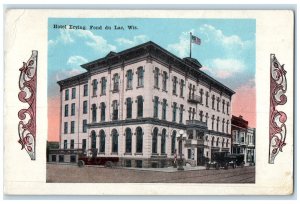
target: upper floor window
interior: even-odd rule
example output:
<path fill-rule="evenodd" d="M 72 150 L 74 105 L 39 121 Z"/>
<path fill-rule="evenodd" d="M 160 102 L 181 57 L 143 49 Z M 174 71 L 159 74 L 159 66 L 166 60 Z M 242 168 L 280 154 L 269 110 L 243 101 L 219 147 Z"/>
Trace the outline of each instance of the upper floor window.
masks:
<path fill-rule="evenodd" d="M 68 132 L 68 122 L 64 122 L 64 134 L 67 134 Z"/>
<path fill-rule="evenodd" d="M 107 84 L 106 86 L 107 82 L 107 81 L 105 77 L 102 77 L 101 80 L 101 95 L 106 95 L 106 88 Z"/>
<path fill-rule="evenodd" d="M 67 149 L 67 140 L 64 140 L 64 149 Z"/>
<path fill-rule="evenodd" d="M 215 95 L 213 95 L 212 98 L 212 109 L 216 109 L 214 108 L 215 100 Z"/>
<path fill-rule="evenodd" d="M 225 113 L 225 100 L 223 98 L 222 103 L 222 113 Z"/>
<path fill-rule="evenodd" d="M 209 117 L 207 112 L 205 116 L 206 120 L 205 122 L 208 123 L 208 119 Z"/>
<path fill-rule="evenodd" d="M 71 121 L 71 133 L 74 133 L 75 131 L 75 121 Z"/>
<path fill-rule="evenodd" d="M 105 121 L 106 110 L 106 106 L 104 102 L 101 102 L 101 121 Z"/>
<path fill-rule="evenodd" d="M 66 89 L 65 92 L 65 100 L 69 100 L 69 89 Z"/>
<path fill-rule="evenodd" d="M 64 115 L 65 117 L 68 116 L 68 104 L 65 105 Z"/>
<path fill-rule="evenodd" d="M 97 120 L 97 113 L 96 115 L 97 111 L 96 108 L 97 110 L 96 104 L 92 104 L 92 122 L 96 122 Z"/>
<path fill-rule="evenodd" d="M 114 74 L 113 79 L 113 91 L 115 92 L 119 91 L 119 76 L 116 72 L 116 74 Z"/>
<path fill-rule="evenodd" d="M 223 117 L 222 124 L 222 132 L 224 132 L 224 128 L 225 120 Z"/>
<path fill-rule="evenodd" d="M 138 96 L 137 99 L 137 117 L 143 117 L 143 97 L 142 96 Z"/>
<path fill-rule="evenodd" d="M 167 77 L 167 72 L 164 71 L 163 73 L 162 86 L 162 90 L 166 91 L 167 89 L 167 81 L 168 75 Z"/>
<path fill-rule="evenodd" d="M 94 79 L 92 83 L 93 89 L 93 96 L 96 96 L 97 92 L 97 85 L 98 83 L 96 79 Z"/>
<path fill-rule="evenodd" d="M 214 129 L 214 124 L 215 116 L 213 115 L 211 119 L 212 125 L 211 123 L 212 129 L 213 131 Z"/>
<path fill-rule="evenodd" d="M 172 113 L 173 113 L 172 121 L 175 122 L 176 122 L 176 115 L 177 107 L 177 103 L 174 102 L 173 105 L 173 109 Z"/>
<path fill-rule="evenodd" d="M 112 104 L 113 108 L 113 111 L 112 120 L 118 120 L 118 104 L 117 100 L 114 100 Z"/>
<path fill-rule="evenodd" d="M 82 127 L 82 132 L 85 133 L 87 132 L 87 120 L 83 120 Z"/>
<path fill-rule="evenodd" d="M 156 95 L 154 98 L 154 112 L 153 117 L 156 118 L 158 117 L 158 107 L 159 99 Z"/>
<path fill-rule="evenodd" d="M 127 74 L 127 89 L 132 89 L 133 74 L 132 70 L 130 70 L 132 69 L 128 70 L 126 76 Z"/>
<path fill-rule="evenodd" d="M 200 111 L 200 121 L 203 122 L 203 111 Z"/>
<path fill-rule="evenodd" d="M 211 144 L 212 148 L 214 145 L 214 143 L 215 137 L 212 137 Z"/>
<path fill-rule="evenodd" d="M 84 88 L 83 92 L 83 96 L 88 96 L 88 84 L 85 84 L 83 90 Z"/>
<path fill-rule="evenodd" d="M 204 93 L 202 88 L 201 90 L 200 88 L 200 103 L 202 106 L 203 102 L 203 93 Z"/>
<path fill-rule="evenodd" d="M 227 120 L 226 125 L 226 132 L 228 135 L 229 131 L 229 120 Z"/>
<path fill-rule="evenodd" d="M 179 123 L 182 123 L 183 121 L 183 112 L 184 106 L 182 105 L 180 105 L 180 109 L 179 118 Z"/>
<path fill-rule="evenodd" d="M 227 104 L 227 114 L 229 114 L 229 102 L 227 102 L 226 106 Z"/>
<path fill-rule="evenodd" d="M 184 93 L 183 94 L 184 90 L 184 81 L 185 80 L 181 79 L 180 86 L 180 97 L 183 97 Z"/>
<path fill-rule="evenodd" d="M 217 120 L 217 125 L 216 130 L 219 131 L 219 120 L 220 120 L 218 115 Z"/>
<path fill-rule="evenodd" d="M 167 101 L 166 99 L 163 99 L 162 108 L 162 119 L 165 120 L 166 120 L 166 115 Z"/>
<path fill-rule="evenodd" d="M 88 106 L 87 108 L 88 104 L 87 106 L 87 101 L 83 101 L 83 114 L 87 114 L 87 112 Z"/>
<path fill-rule="evenodd" d="M 193 119 L 192 118 L 192 107 L 190 107 L 188 113 L 189 111 L 189 120 Z"/>
<path fill-rule="evenodd" d="M 177 95 L 177 78 L 175 75 L 173 78 L 173 94 L 176 95 Z"/>
<path fill-rule="evenodd" d="M 145 85 L 144 84 L 144 72 L 143 67 L 139 67 L 137 70 L 138 78 L 138 87 Z"/>
<path fill-rule="evenodd" d="M 221 111 L 219 109 L 220 98 L 218 97 L 217 97 L 217 111 Z"/>
<path fill-rule="evenodd" d="M 126 101 L 126 118 L 130 119 L 131 117 L 132 119 L 132 99 L 131 98 L 127 98 Z"/>
<path fill-rule="evenodd" d="M 75 114 L 75 103 L 72 103 L 71 106 L 71 115 L 74 116 Z"/>
<path fill-rule="evenodd" d="M 154 87 L 157 88 L 159 87 L 159 70 L 156 66 L 154 72 Z"/>
<path fill-rule="evenodd" d="M 192 116 L 192 120 L 196 119 L 195 118 L 195 116 L 196 112 L 194 107 L 193 109 Z"/>
<path fill-rule="evenodd" d="M 206 95 L 206 107 L 208 107 L 208 102 L 209 94 L 207 90 Z"/>
<path fill-rule="evenodd" d="M 76 97 L 76 88 L 72 88 L 72 99 L 75 99 Z"/>

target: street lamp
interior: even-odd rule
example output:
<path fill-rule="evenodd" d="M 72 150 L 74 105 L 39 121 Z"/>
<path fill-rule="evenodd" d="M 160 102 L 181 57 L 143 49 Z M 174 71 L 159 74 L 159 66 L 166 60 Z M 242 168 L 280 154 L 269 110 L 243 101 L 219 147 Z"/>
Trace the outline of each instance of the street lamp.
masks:
<path fill-rule="evenodd" d="M 183 165 L 182 150 L 182 141 L 186 139 L 186 133 L 182 130 L 180 130 L 179 132 L 179 136 L 178 134 L 177 137 L 179 148 L 179 153 L 180 159 L 178 161 L 178 169 L 176 170 L 184 170 Z"/>

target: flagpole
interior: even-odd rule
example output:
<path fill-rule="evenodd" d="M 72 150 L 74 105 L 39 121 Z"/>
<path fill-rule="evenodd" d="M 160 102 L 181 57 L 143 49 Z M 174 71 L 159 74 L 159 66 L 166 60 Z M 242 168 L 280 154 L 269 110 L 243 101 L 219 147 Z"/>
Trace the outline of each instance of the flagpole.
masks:
<path fill-rule="evenodd" d="M 192 45 L 191 46 L 192 42 L 191 44 L 192 38 L 192 33 L 190 31 L 190 59 L 191 57 L 191 47 Z"/>

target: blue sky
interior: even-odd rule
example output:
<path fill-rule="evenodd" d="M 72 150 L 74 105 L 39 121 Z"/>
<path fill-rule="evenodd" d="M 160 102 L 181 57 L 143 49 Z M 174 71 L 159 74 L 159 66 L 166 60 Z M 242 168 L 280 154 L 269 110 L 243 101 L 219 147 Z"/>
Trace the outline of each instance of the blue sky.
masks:
<path fill-rule="evenodd" d="M 201 39 L 201 46 L 193 44 L 192 51 L 192 57 L 197 59 L 203 66 L 203 71 L 235 90 L 244 85 L 255 87 L 255 43 L 256 23 L 254 19 L 138 19 L 134 18 L 122 19 L 94 19 L 88 18 L 84 19 L 70 18 L 50 18 L 48 21 L 48 93 L 49 97 L 56 97 L 60 91 L 56 81 L 84 72 L 85 70 L 79 67 L 82 64 L 103 57 L 110 51 L 114 51 L 118 52 L 150 40 L 156 43 L 181 58 L 189 56 L 189 31 Z M 87 30 L 55 29 L 52 27 L 55 25 L 75 25 L 85 26 Z M 90 30 L 90 25 L 98 26 L 102 26 L 103 30 Z M 125 27 L 125 30 L 113 30 L 114 25 Z M 137 26 L 137 30 L 128 30 L 127 25 L 132 25 Z M 104 30 L 105 25 L 113 27 L 111 30 Z"/>

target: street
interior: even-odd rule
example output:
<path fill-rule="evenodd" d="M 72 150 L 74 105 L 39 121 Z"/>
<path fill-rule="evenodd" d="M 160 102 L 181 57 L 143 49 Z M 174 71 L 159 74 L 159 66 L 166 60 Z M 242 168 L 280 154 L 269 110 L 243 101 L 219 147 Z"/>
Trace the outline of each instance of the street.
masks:
<path fill-rule="evenodd" d="M 255 183 L 255 166 L 225 170 L 225 169 L 216 170 L 214 169 L 207 170 L 203 169 L 199 170 L 173 171 L 175 172 L 152 171 L 139 169 L 111 168 L 106 168 L 98 166 L 86 166 L 80 169 L 77 165 L 57 164 L 47 164 L 47 182 L 57 183 Z"/>

